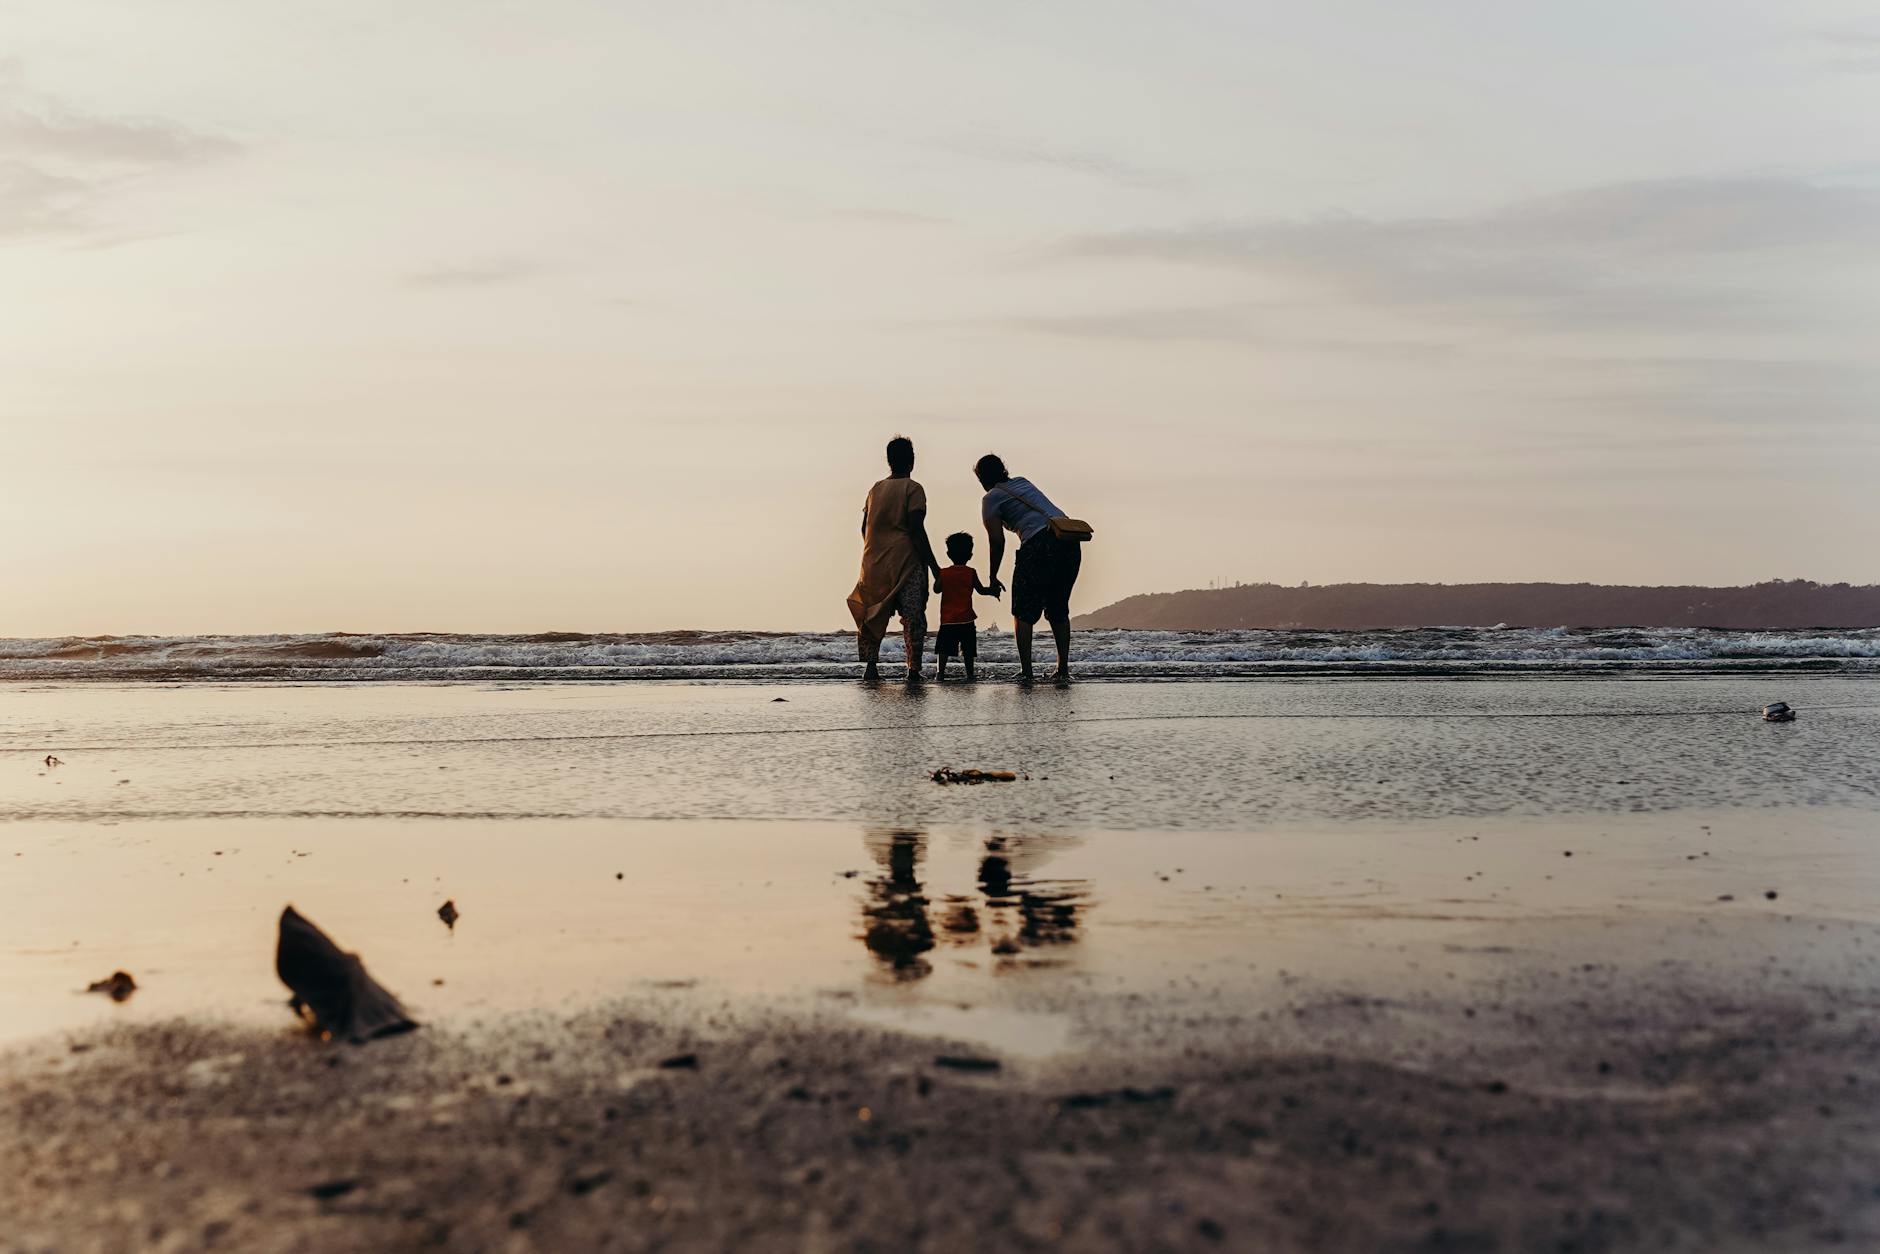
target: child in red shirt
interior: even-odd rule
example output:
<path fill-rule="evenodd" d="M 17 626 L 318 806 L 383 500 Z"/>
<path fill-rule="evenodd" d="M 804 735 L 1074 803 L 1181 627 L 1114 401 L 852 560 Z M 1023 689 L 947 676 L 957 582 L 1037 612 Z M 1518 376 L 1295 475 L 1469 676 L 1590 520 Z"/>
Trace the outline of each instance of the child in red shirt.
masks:
<path fill-rule="evenodd" d="M 941 624 L 936 646 L 938 662 L 938 679 L 944 681 L 948 659 L 956 654 L 961 656 L 967 681 L 975 679 L 976 632 L 973 594 L 993 595 L 991 589 L 979 583 L 975 571 L 969 566 L 975 542 L 970 534 L 961 532 L 946 537 L 945 548 L 952 565 L 941 570 L 936 578 L 935 591 L 941 595 Z"/>

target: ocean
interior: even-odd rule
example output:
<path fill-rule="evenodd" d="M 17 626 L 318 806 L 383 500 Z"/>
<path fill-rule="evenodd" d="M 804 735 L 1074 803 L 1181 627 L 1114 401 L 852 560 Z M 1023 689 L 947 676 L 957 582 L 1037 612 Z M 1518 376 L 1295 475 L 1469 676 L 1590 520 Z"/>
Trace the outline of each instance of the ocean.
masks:
<path fill-rule="evenodd" d="M 853 636 L 845 633 L 673 631 L 629 634 L 544 633 L 517 635 L 414 633 L 66 637 L 0 640 L 0 680 L 376 682 L 511 680 L 691 680 L 800 681 L 853 679 L 857 670 Z M 1880 671 L 1880 628 L 1777 631 L 1641 628 L 1627 629 L 1431 627 L 1372 631 L 1257 630 L 1202 632 L 1091 630 L 1076 633 L 1074 661 L 1083 679 L 1130 680 L 1304 676 L 1748 674 L 1797 671 L 1856 675 Z M 999 678 L 1017 668 L 1012 635 L 981 625 L 980 660 L 984 674 Z M 901 642 L 892 634 L 883 646 L 884 661 L 899 662 Z"/>

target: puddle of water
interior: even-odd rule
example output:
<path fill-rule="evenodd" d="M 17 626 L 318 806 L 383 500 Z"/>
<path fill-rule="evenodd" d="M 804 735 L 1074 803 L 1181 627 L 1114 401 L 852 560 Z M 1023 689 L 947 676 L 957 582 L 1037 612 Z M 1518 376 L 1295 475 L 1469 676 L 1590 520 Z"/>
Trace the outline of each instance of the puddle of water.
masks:
<path fill-rule="evenodd" d="M 1685 917 L 1728 923 L 1761 915 L 1869 919 L 1879 913 L 1866 813 L 1823 810 L 1341 826 L 1246 833 L 1104 832 L 1079 835 L 799 822 L 600 820 L 279 819 L 20 824 L 5 829 L 6 919 L 0 954 L 0 1040 L 112 1021 L 188 1016 L 288 1025 L 272 960 L 279 912 L 290 903 L 352 951 L 424 1021 L 445 1021 L 535 1007 L 572 1009 L 653 987 L 695 985 L 707 995 L 842 996 L 861 1014 L 1023 1054 L 1062 1048 L 1083 1001 L 1114 994 L 1209 995 L 1244 1006 L 1307 973 L 1373 985 L 1507 972 L 1530 957 L 1514 929 L 1550 919 Z M 122 968 L 139 989 L 122 1005 L 78 991 Z M 462 915 L 448 928 L 436 912 L 448 898 Z"/>
<path fill-rule="evenodd" d="M 880 1006 L 856 1009 L 848 1017 L 869 1025 L 919 1036 L 934 1037 L 978 1045 L 995 1054 L 1040 1059 L 1062 1053 L 1071 1043 L 1074 1026 L 1069 1015 L 1032 1013 L 992 1007 L 920 1005 L 905 1007 Z"/>

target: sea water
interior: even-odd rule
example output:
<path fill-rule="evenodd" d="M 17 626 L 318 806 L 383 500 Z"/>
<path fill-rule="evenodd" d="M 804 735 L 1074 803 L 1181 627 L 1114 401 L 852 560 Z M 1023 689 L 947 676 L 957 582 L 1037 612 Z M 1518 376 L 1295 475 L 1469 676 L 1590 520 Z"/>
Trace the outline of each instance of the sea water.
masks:
<path fill-rule="evenodd" d="M 365 959 L 427 1021 L 636 994 L 672 985 L 792 996 L 1010 1046 L 1012 1031 L 1046 1051 L 1109 994 L 1283 1005 L 1300 970 L 1365 988 L 1466 974 L 1502 980 L 1546 927 L 1575 925 L 1575 961 L 1590 961 L 1605 937 L 1624 954 L 1665 950 L 1694 918 L 1710 944 L 1760 945 L 1761 928 L 1802 917 L 1824 963 L 1864 955 L 1845 928 L 1873 915 L 1880 816 L 1880 687 L 1857 675 L 1769 674 L 1691 678 L 1282 678 L 1109 682 L 1024 691 L 1009 683 L 871 689 L 816 682 L 17 682 L 0 686 L 0 1039 L 118 1019 L 208 1015 L 287 1025 L 271 963 L 275 918 L 290 901 Z M 77 990 L 123 967 L 143 986 L 122 1006 Z M 945 785 L 931 779 L 940 766 L 1012 769 L 1012 783 Z M 1800 711 L 1796 723 L 1765 724 L 1756 711 L 1776 699 Z M 462 915 L 451 928 L 436 913 L 448 898 Z"/>
<path fill-rule="evenodd" d="M 635 634 L 542 633 L 527 635 L 325 633 L 263 636 L 75 637 L 0 640 L 0 679 L 392 681 L 421 679 L 753 679 L 787 681 L 846 679 L 858 670 L 853 634 L 677 631 Z M 1198 678 L 1267 675 L 1553 673 L 1758 673 L 1778 670 L 1880 674 L 1880 628 L 1806 631 L 1432 627 L 1373 631 L 1254 630 L 1211 632 L 1096 630 L 1078 632 L 1074 655 L 1085 678 Z M 1007 675 L 1017 667 L 1012 635 L 985 622 L 980 631 L 981 667 L 991 676 Z M 899 636 L 884 641 L 883 659 L 898 663 L 903 653 Z"/>

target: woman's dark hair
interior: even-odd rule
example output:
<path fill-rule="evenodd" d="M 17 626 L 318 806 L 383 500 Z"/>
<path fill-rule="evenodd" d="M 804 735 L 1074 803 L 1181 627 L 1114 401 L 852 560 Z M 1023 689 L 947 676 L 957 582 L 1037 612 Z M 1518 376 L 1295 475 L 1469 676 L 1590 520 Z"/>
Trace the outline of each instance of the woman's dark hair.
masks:
<path fill-rule="evenodd" d="M 945 538 L 945 550 L 949 557 L 960 560 L 965 556 L 970 556 L 974 546 L 974 540 L 971 534 L 963 531 L 954 533 Z"/>
<path fill-rule="evenodd" d="M 1009 474 L 1001 458 L 997 454 L 988 453 L 980 458 L 974 468 L 974 473 L 982 485 L 988 489 L 1010 478 Z"/>
<path fill-rule="evenodd" d="M 888 466 L 893 473 L 905 473 L 911 471 L 915 462 L 914 445 L 908 437 L 898 435 L 889 441 L 886 447 L 886 457 Z"/>

